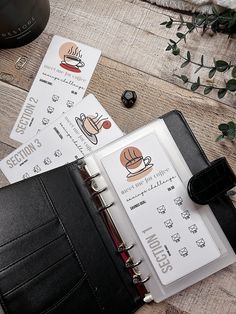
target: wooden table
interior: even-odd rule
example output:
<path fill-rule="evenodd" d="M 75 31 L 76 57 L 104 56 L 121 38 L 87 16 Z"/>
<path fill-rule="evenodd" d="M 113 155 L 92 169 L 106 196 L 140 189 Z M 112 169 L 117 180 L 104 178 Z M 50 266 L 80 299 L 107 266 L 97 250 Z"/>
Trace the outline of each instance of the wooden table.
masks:
<path fill-rule="evenodd" d="M 53 34 L 58 34 L 79 41 L 98 48 L 102 50 L 102 56 L 88 88 L 87 93 L 92 92 L 111 115 L 123 131 L 129 132 L 145 124 L 170 110 L 177 109 L 182 111 L 210 160 L 225 155 L 233 168 L 236 172 L 236 147 L 230 143 L 216 144 L 215 139 L 218 133 L 217 127 L 219 123 L 236 120 L 236 98 L 231 94 L 219 102 L 214 92 L 207 97 L 190 91 L 172 75 L 179 73 L 181 61 L 176 57 L 164 51 L 169 38 L 174 38 L 176 29 L 165 29 L 160 23 L 167 20 L 167 16 L 177 17 L 179 13 L 161 8 L 139 0 L 51 0 L 51 16 L 45 32 L 34 42 L 22 48 L 7 50 L 0 50 L 0 78 L 6 81 L 0 81 L 0 158 L 4 157 L 20 144 L 8 137 L 28 92 Z M 180 313 L 203 314 L 213 313 L 217 314 L 236 313 L 236 265 L 233 265 L 159 304 L 146 305 L 137 312 L 141 314 L 162 313 L 175 314 Z M 211 64 L 213 55 L 219 59 L 224 58 L 235 63 L 236 59 L 235 53 L 236 43 L 234 39 L 228 39 L 226 35 L 218 34 L 212 37 L 198 33 L 192 35 L 187 44 L 187 48 L 194 52 L 195 58 L 200 58 L 201 54 L 205 54 L 205 59 Z M 127 109 L 122 106 L 120 96 L 125 89 L 135 90 L 138 95 L 138 101 L 133 108 Z M 14 65 L 20 56 L 27 56 L 28 62 L 23 69 L 17 70 Z M 192 78 L 196 68 L 189 66 L 185 71 Z M 1 173 L 0 178 L 1 186 L 7 185 L 7 181 Z M 222 79 L 216 79 L 217 83 L 223 83 Z"/>

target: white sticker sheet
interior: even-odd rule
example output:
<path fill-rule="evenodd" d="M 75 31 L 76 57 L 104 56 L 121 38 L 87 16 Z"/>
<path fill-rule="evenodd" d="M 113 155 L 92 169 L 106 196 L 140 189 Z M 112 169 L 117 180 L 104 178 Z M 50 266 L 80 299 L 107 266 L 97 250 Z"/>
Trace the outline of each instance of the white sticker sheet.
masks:
<path fill-rule="evenodd" d="M 100 56 L 101 51 L 83 44 L 58 36 L 54 36 L 51 42 L 40 67 L 23 106 L 12 130 L 10 136 L 13 139 L 23 144 L 35 135 L 46 126 L 53 122 L 57 118 L 80 101 L 83 97 Z"/>
<path fill-rule="evenodd" d="M 206 226 L 198 212 L 199 208 L 192 202 L 187 193 L 186 188 L 177 173 L 167 154 L 154 133 L 149 134 L 102 158 L 101 162 L 125 210 L 134 229 L 144 248 L 146 253 L 154 268 L 162 284 L 167 285 L 203 266 L 218 258 L 220 254 L 219 250 Z"/>
<path fill-rule="evenodd" d="M 37 135 L 24 144 L 19 147 L 6 157 L 0 163 L 0 168 L 10 183 L 12 183 L 52 169 L 73 161 L 84 156 L 118 138 L 124 135 L 119 128 L 106 111 L 93 95 L 90 94 L 73 108 L 64 114 Z"/>

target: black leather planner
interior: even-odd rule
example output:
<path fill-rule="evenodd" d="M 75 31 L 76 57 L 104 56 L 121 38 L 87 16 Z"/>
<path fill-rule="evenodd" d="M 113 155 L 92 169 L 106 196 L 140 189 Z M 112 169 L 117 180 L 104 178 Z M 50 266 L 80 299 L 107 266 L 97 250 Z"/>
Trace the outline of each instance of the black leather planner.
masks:
<path fill-rule="evenodd" d="M 102 313 L 113 314 L 127 314 L 135 312 L 143 303 L 143 297 L 140 293 L 141 288 L 134 284 L 131 275 L 119 254 L 109 231 L 87 187 L 86 180 L 82 174 L 77 161 L 64 166 L 0 189 L 0 302 L 5 313 L 12 314 L 52 314 Z M 179 112 L 174 111 L 162 117 L 193 174 L 197 174 L 211 165 L 192 133 L 183 117 Z M 209 200 L 209 204 L 212 210 L 232 247 L 236 252 L 236 210 L 225 193 L 226 186 L 222 186 L 216 197 Z M 204 182 L 209 179 L 208 186 L 204 189 L 210 189 L 214 183 L 209 181 L 214 174 L 212 172 Z M 231 173 L 231 187 L 235 184 L 235 176 Z"/>

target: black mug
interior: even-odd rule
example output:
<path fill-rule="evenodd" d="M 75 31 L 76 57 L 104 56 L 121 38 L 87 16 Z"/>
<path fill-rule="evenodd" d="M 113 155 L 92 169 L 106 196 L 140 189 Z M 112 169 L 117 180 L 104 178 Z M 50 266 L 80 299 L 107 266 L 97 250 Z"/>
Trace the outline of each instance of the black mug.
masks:
<path fill-rule="evenodd" d="M 0 0 L 0 48 L 12 48 L 22 46 L 32 41 L 41 34 L 45 27 L 48 21 L 50 13 L 50 7 L 49 0 Z"/>

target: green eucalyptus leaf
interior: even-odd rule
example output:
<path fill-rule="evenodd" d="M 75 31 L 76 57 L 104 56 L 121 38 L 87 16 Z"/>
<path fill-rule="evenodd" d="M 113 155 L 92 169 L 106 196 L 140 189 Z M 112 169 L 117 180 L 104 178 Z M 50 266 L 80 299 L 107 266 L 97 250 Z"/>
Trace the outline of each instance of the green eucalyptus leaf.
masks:
<path fill-rule="evenodd" d="M 201 59 L 201 64 L 203 67 L 204 63 L 204 56 L 202 54 Z"/>
<path fill-rule="evenodd" d="M 172 49 L 172 54 L 175 55 L 179 55 L 180 51 L 180 49 L 176 47 Z"/>
<path fill-rule="evenodd" d="M 166 28 L 171 28 L 173 23 L 174 22 L 170 21 L 166 23 Z"/>
<path fill-rule="evenodd" d="M 227 89 L 225 88 L 223 88 L 219 90 L 218 93 L 218 98 L 220 99 L 224 97 L 227 92 Z"/>
<path fill-rule="evenodd" d="M 188 80 L 187 76 L 183 75 L 181 75 L 181 78 L 185 84 L 186 82 L 187 84 Z"/>
<path fill-rule="evenodd" d="M 182 38 L 186 36 L 182 33 L 180 32 L 178 32 L 176 33 L 177 37 L 181 39 Z"/>
<path fill-rule="evenodd" d="M 189 23 L 186 23 L 187 28 L 191 31 L 192 30 L 194 29 L 194 25 L 193 24 L 188 22 Z"/>
<path fill-rule="evenodd" d="M 236 124 L 232 121 L 230 121 L 230 123 L 229 121 L 227 125 L 229 126 L 229 130 L 234 130 L 235 132 L 236 128 Z"/>
<path fill-rule="evenodd" d="M 202 14 L 200 14 L 196 16 L 195 22 L 198 26 L 202 26 L 200 25 L 206 20 L 206 16 Z"/>
<path fill-rule="evenodd" d="M 223 123 L 219 125 L 218 128 L 221 132 L 226 132 L 230 129 L 229 128 L 228 124 L 224 123 Z"/>
<path fill-rule="evenodd" d="M 230 140 L 232 140 L 236 138 L 236 130 L 234 129 L 230 129 L 229 131 L 228 129 L 227 138 Z"/>
<path fill-rule="evenodd" d="M 190 51 L 187 51 L 187 60 L 191 61 L 189 60 L 191 60 L 191 56 Z"/>
<path fill-rule="evenodd" d="M 199 83 L 197 82 L 196 82 L 191 85 L 191 89 L 192 91 L 196 91 L 199 87 Z"/>
<path fill-rule="evenodd" d="M 214 77 L 212 76 L 214 76 L 216 72 L 216 68 L 212 68 L 209 72 L 208 76 L 209 76 L 210 79 Z"/>
<path fill-rule="evenodd" d="M 236 79 L 232 79 L 226 82 L 226 87 L 229 91 L 233 92 L 236 91 Z"/>
<path fill-rule="evenodd" d="M 216 142 L 219 142 L 224 140 L 224 135 L 220 134 L 222 135 L 220 135 L 216 138 Z"/>
<path fill-rule="evenodd" d="M 214 88 L 210 86 L 206 86 L 208 87 L 205 87 L 204 91 L 204 95 L 206 95 L 210 93 L 213 89 Z"/>
<path fill-rule="evenodd" d="M 172 49 L 172 46 L 169 44 L 165 50 L 168 51 Z"/>
<path fill-rule="evenodd" d="M 161 25 L 165 25 L 169 22 L 165 21 L 161 23 L 159 24 Z"/>
<path fill-rule="evenodd" d="M 188 60 L 186 60 L 186 61 L 182 63 L 180 67 L 183 68 L 188 65 L 190 61 Z"/>
<path fill-rule="evenodd" d="M 170 39 L 169 40 L 170 42 L 176 45 L 176 42 L 174 40 Z"/>
<path fill-rule="evenodd" d="M 229 65 L 226 61 L 222 60 L 218 60 L 216 61 L 215 62 L 215 66 L 217 71 L 219 72 L 223 72 L 227 70 L 229 66 Z"/>
<path fill-rule="evenodd" d="M 232 76 L 232 77 L 236 78 L 236 66 L 234 66 L 232 70 L 232 74 L 231 72 Z"/>

